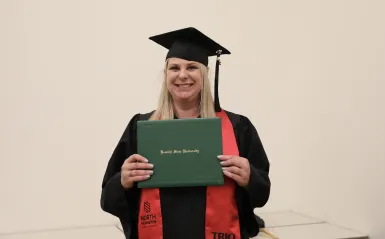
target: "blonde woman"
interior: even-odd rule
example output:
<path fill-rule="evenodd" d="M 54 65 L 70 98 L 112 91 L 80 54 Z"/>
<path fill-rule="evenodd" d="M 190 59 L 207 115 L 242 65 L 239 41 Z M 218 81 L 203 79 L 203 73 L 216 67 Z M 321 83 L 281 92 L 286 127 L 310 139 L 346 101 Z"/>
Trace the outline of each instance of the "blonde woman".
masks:
<path fill-rule="evenodd" d="M 269 162 L 256 129 L 247 117 L 224 110 L 220 107 L 218 96 L 218 77 L 219 55 L 231 53 L 195 28 L 186 28 L 154 36 L 150 39 L 168 49 L 164 72 L 164 79 L 157 108 L 153 111 L 145 114 L 137 114 L 133 116 L 118 143 L 114 152 L 109 161 L 102 184 L 101 206 L 103 210 L 119 218 L 127 239 L 244 239 L 256 236 L 260 230 L 253 212 L 253 208 L 262 207 L 267 203 L 270 193 Z M 137 182 L 149 179 L 155 170 L 151 164 L 151 160 L 137 154 L 136 143 L 136 121 L 142 120 L 176 119 L 220 117 L 222 121 L 222 133 L 226 132 L 224 136 L 223 145 L 224 155 L 219 156 L 225 177 L 225 185 L 214 189 L 210 187 L 160 188 L 155 190 L 138 189 Z M 215 100 L 212 96 L 208 76 L 208 57 L 217 55 L 217 59 L 215 83 Z M 151 226 L 139 222 L 149 218 L 144 209 L 147 205 L 151 205 L 151 211 L 158 212 L 161 217 L 151 219 Z"/>

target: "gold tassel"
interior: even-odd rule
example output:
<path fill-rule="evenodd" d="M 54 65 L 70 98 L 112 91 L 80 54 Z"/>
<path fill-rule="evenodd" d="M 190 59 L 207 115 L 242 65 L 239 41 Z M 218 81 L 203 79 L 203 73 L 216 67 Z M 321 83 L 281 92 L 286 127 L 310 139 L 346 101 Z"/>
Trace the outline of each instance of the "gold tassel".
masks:
<path fill-rule="evenodd" d="M 269 238 L 278 239 L 279 239 L 279 238 L 270 232 L 265 228 L 260 228 L 260 232 L 262 232 L 268 236 Z"/>

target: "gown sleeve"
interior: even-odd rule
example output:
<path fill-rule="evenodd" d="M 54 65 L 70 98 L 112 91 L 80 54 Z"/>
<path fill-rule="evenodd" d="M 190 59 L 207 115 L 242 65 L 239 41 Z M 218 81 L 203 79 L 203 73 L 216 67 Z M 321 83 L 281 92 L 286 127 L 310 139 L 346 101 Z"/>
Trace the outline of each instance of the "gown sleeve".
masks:
<path fill-rule="evenodd" d="M 119 218 L 124 221 L 130 221 L 130 214 L 134 213 L 135 201 L 138 194 L 138 188 L 135 186 L 128 190 L 124 189 L 121 183 L 121 168 L 124 162 L 128 157 L 136 152 L 136 122 L 140 114 L 136 114 L 130 121 L 119 141 L 107 165 L 107 166 L 102 183 L 102 189 L 100 202 L 102 210 L 111 214 Z"/>
<path fill-rule="evenodd" d="M 242 136 L 241 138 L 243 146 L 243 156 L 249 160 L 250 166 L 250 176 L 249 183 L 246 188 L 245 188 L 248 194 L 250 203 L 253 208 L 259 207 L 263 207 L 267 202 L 269 198 L 271 185 L 269 177 L 269 172 L 270 164 L 258 133 L 254 126 L 247 117 L 242 117 L 241 121 L 242 129 L 241 128 Z"/>

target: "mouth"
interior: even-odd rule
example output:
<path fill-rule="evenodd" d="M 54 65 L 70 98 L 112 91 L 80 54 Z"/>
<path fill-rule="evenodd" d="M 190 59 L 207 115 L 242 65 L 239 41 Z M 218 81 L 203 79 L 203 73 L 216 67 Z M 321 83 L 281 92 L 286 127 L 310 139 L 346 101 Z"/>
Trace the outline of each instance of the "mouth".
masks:
<path fill-rule="evenodd" d="M 174 84 L 179 88 L 188 88 L 192 86 L 194 84 Z"/>

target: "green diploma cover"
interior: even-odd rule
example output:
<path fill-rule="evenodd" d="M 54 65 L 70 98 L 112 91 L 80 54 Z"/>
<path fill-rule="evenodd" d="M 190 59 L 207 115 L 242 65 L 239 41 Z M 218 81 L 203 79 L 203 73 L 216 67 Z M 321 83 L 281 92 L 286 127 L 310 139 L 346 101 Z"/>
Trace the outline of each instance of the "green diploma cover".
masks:
<path fill-rule="evenodd" d="M 147 180 L 138 182 L 138 188 L 144 188 L 178 187 L 197 186 L 224 185 L 224 180 L 223 171 L 217 156 L 223 153 L 222 145 L 221 118 L 197 118 L 195 119 L 177 119 L 169 120 L 137 121 L 137 143 L 138 153 L 148 159 L 154 166 L 154 174 Z"/>

